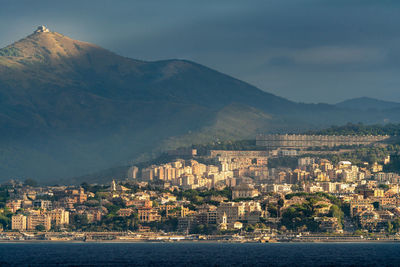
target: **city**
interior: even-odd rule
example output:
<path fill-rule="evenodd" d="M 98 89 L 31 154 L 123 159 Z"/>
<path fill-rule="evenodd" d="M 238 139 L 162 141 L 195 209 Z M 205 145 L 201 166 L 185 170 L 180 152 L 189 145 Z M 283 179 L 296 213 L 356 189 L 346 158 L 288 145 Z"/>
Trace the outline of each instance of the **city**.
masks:
<path fill-rule="evenodd" d="M 130 167 L 125 180 L 118 181 L 112 180 L 106 185 L 82 183 L 78 186 L 38 186 L 34 180 L 28 179 L 23 182 L 12 180 L 1 185 L 1 240 L 112 241 L 150 241 L 215 240 L 229 242 L 285 242 L 387 240 L 400 240 L 400 214 L 399 173 L 386 171 L 392 160 L 399 157 L 393 153 L 398 147 L 383 142 L 388 136 L 362 136 L 334 137 L 342 141 L 329 145 L 312 140 L 330 140 L 330 136 L 308 135 L 303 142 L 297 141 L 294 149 L 293 144 L 267 145 L 254 140 L 256 150 L 224 150 L 210 149 L 198 154 L 197 148 L 181 148 L 164 153 L 164 163 Z M 357 154 L 361 149 L 380 150 L 385 152 L 371 157 L 374 162 L 359 162 L 355 164 L 345 159 L 350 150 Z M 357 139 L 369 140 L 367 144 L 353 143 Z M 287 138 L 275 135 L 274 140 Z"/>
<path fill-rule="evenodd" d="M 399 1 L 230 0 L 210 1 L 71 0 L 67 1 L 29 0 L 11 1 L 3 0 L 0 12 L 0 265 L 11 266 L 353 266 L 398 266 L 400 261 L 400 90 Z"/>

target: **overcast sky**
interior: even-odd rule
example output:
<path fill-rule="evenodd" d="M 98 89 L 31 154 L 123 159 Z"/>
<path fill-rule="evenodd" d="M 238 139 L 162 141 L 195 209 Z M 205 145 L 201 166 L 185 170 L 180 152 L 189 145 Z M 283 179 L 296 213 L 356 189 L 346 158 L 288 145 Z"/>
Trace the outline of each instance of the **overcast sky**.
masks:
<path fill-rule="evenodd" d="M 101 0 L 33 1 L 1 0 L 0 5 L 0 46 L 3 47 L 31 33 L 39 25 L 45 24 L 50 30 L 59 32 L 79 40 L 95 43 L 121 55 L 142 60 L 154 60 L 175 58 L 192 60 L 243 80 L 271 93 L 301 102 L 321 102 L 334 103 L 350 98 L 365 96 L 400 102 L 400 1 L 374 0 L 331 0 L 327 1 L 279 0 L 275 1 L 265 0 L 225 0 L 171 0 L 105 1 Z"/>

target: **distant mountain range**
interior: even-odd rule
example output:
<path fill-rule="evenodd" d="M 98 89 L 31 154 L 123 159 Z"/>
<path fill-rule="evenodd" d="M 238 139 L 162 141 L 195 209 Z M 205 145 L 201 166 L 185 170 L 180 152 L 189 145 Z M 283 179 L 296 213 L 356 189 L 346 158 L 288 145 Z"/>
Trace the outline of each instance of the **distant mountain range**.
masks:
<path fill-rule="evenodd" d="M 388 101 L 385 101 L 372 98 L 364 97 L 359 97 L 361 98 L 356 98 L 347 100 L 336 104 L 337 107 L 341 108 L 366 111 L 367 110 L 385 110 L 396 109 L 400 109 L 400 103 Z"/>
<path fill-rule="evenodd" d="M 258 132 L 294 132 L 350 122 L 377 123 L 400 121 L 400 113 L 384 109 L 354 109 L 356 104 L 343 102 L 336 105 L 296 103 L 263 91 L 249 84 L 196 63 L 183 60 L 170 60 L 147 62 L 122 57 L 93 44 L 74 40 L 59 33 L 40 30 L 0 50 L 0 182 L 14 177 L 22 179 L 29 177 L 45 182 L 56 183 L 62 179 L 73 177 L 147 158 L 163 149 L 218 140 L 252 138 Z"/>

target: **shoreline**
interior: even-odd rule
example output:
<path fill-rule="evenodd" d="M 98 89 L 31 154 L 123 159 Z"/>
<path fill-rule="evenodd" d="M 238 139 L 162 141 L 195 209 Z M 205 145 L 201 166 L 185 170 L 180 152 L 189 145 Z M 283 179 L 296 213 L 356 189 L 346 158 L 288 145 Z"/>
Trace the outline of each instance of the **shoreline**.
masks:
<path fill-rule="evenodd" d="M 70 240 L 0 240 L 0 244 L 20 244 L 25 243 L 32 244 L 36 243 L 39 244 L 50 243 L 54 244 L 58 243 L 85 244 L 98 244 L 102 243 L 115 244 L 121 243 L 120 244 L 136 243 L 137 244 L 141 243 L 143 244 L 148 243 L 181 244 L 187 243 L 218 244 L 311 244 L 309 243 L 318 244 L 347 244 L 351 243 L 355 244 L 360 243 L 360 244 L 371 243 L 400 243 L 400 240 L 342 240 L 310 241 L 278 241 L 270 242 L 248 241 L 234 241 L 226 240 L 222 241 L 214 240 L 184 240 L 176 241 L 138 240 L 96 240 L 92 241 Z"/>

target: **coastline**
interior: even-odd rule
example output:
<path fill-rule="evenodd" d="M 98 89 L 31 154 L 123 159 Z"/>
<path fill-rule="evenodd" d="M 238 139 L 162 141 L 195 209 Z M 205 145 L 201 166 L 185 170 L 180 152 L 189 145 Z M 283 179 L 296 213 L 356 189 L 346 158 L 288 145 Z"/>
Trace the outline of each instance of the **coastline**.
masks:
<path fill-rule="evenodd" d="M 206 243 L 215 244 L 311 244 L 309 243 L 318 244 L 336 244 L 363 243 L 361 244 L 370 243 L 400 243 L 400 240 L 386 239 L 374 240 L 374 239 L 334 240 L 311 240 L 303 241 L 305 240 L 282 241 L 265 242 L 261 242 L 256 240 L 193 240 L 152 240 L 138 239 L 136 240 L 90 240 L 86 241 L 80 240 L 0 240 L 0 244 L 21 244 L 25 243 L 30 244 L 55 244 L 60 243 L 83 244 L 92 244 L 101 243 L 118 244 L 118 243 L 122 244 L 137 243 L 135 244 L 157 243 L 174 244 L 195 243 L 208 244 Z"/>

